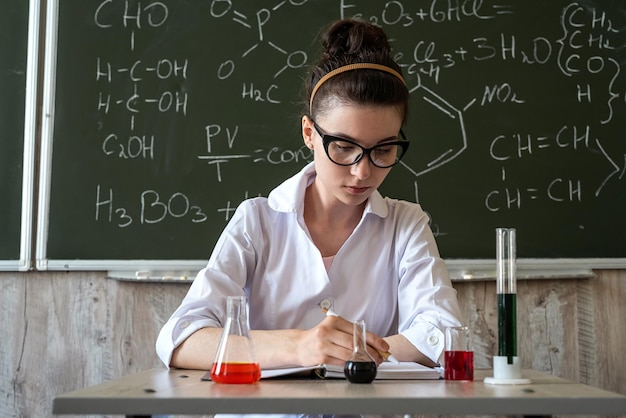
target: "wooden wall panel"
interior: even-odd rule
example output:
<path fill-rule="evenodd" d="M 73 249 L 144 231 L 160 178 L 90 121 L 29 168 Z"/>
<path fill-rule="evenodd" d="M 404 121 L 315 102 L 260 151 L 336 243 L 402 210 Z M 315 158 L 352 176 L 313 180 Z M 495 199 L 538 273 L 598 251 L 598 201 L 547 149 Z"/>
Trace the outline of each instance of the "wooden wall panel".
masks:
<path fill-rule="evenodd" d="M 111 308 L 111 318 L 109 326 L 111 339 L 111 372 L 116 377 L 162 365 L 155 352 L 155 342 L 159 331 L 170 315 L 179 305 L 189 286 L 184 284 L 122 282 L 108 279 L 108 301 Z"/>
<path fill-rule="evenodd" d="M 589 369 L 595 370 L 594 378 L 587 381 L 590 385 L 607 388 L 622 393 L 626 393 L 626 271 L 603 271 L 596 280 L 590 282 L 593 287 L 592 296 L 592 304 L 593 320 L 589 327 L 592 332 L 591 337 L 594 342 L 595 354 L 594 362 L 589 364 Z"/>

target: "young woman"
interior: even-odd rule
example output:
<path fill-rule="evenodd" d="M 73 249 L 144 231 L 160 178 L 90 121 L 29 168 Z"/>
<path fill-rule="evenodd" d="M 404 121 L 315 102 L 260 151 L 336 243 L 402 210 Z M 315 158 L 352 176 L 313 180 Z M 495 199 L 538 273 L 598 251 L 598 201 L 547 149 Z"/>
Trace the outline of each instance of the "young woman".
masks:
<path fill-rule="evenodd" d="M 343 365 L 352 353 L 352 320 L 364 319 L 368 330 L 368 349 L 377 362 L 384 361 L 379 352 L 389 351 L 399 361 L 415 361 L 431 367 L 439 363 L 444 347 L 443 328 L 461 324 L 457 299 L 428 223 L 428 217 L 418 204 L 381 197 L 377 189 L 408 148 L 408 143 L 401 129 L 407 114 L 409 94 L 399 66 L 392 59 L 387 37 L 380 28 L 359 20 L 342 20 L 330 25 L 324 35 L 322 58 L 312 69 L 306 82 L 306 113 L 301 120 L 304 143 L 313 151 L 314 161 L 271 192 L 267 198 L 252 198 L 242 203 L 221 235 L 207 265 L 197 276 L 182 303 L 163 327 L 157 341 L 157 353 L 166 366 L 210 370 L 226 317 L 226 296 L 247 295 L 249 302 L 250 323 L 257 358 L 262 368 L 327 364 Z M 341 316 L 326 316 L 321 308 L 330 308 Z"/>

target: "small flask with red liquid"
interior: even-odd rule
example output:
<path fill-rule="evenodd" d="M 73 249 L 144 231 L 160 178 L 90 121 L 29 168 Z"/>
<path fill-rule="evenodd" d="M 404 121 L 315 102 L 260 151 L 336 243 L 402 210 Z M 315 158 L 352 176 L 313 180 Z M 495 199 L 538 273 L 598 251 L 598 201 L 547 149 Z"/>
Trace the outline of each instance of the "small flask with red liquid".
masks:
<path fill-rule="evenodd" d="M 344 373 L 347 379 L 352 383 L 370 383 L 375 379 L 377 372 L 377 365 L 373 357 L 367 352 L 366 337 L 366 328 L 364 320 L 358 320 L 353 323 L 353 352 L 351 357 L 345 364 L 344 369 Z"/>
<path fill-rule="evenodd" d="M 470 381 L 474 381 L 474 367 L 473 354 L 471 343 L 472 336 L 470 328 L 466 326 L 459 326 L 457 327 L 446 327 L 445 332 L 444 372 L 444 380 Z"/>
<path fill-rule="evenodd" d="M 212 380 L 217 383 L 245 384 L 257 382 L 260 378 L 261 374 L 260 366 L 256 360 L 248 319 L 248 308 L 245 296 L 229 296 L 227 300 L 227 318 L 210 375 Z"/>

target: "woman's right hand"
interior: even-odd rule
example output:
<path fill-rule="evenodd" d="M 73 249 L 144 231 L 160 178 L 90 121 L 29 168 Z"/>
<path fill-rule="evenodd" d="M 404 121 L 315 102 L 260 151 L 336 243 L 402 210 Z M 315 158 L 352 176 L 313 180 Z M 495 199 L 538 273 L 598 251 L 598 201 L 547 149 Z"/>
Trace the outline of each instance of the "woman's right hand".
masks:
<path fill-rule="evenodd" d="M 331 364 L 343 366 L 347 360 L 351 357 L 353 349 L 353 323 L 343 318 L 336 316 L 328 316 L 316 326 L 308 330 L 303 331 L 298 338 L 297 347 L 297 353 L 299 353 L 299 363 L 303 366 L 319 364 Z M 387 342 L 375 334 L 367 331 L 367 338 L 368 350 L 370 354 L 379 365 L 384 360 L 378 351 L 387 351 L 389 348 Z"/>

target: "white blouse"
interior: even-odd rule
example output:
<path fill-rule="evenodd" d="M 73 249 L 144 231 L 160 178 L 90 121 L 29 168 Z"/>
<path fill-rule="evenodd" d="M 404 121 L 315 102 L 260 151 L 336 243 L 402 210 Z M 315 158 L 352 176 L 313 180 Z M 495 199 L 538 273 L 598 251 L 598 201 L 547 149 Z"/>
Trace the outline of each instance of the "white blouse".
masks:
<path fill-rule="evenodd" d="M 460 325 L 461 317 L 456 295 L 428 224 L 428 217 L 418 204 L 383 197 L 376 191 L 370 197 L 359 224 L 334 257 L 328 271 L 319 251 L 310 238 L 303 216 L 305 190 L 315 178 L 314 163 L 310 163 L 299 173 L 274 189 L 267 198 L 259 197 L 242 202 L 221 235 L 205 268 L 198 273 L 182 303 L 162 328 L 156 343 L 157 353 L 165 365 L 169 366 L 173 350 L 194 332 L 205 327 L 222 327 L 225 321 L 226 295 L 245 295 L 249 297 L 250 329 L 309 329 L 325 319 L 321 306 L 328 306 L 348 320 L 364 319 L 367 329 L 383 337 L 400 332 L 424 354 L 436 362 L 440 362 L 444 348 L 443 329 L 447 326 Z"/>

